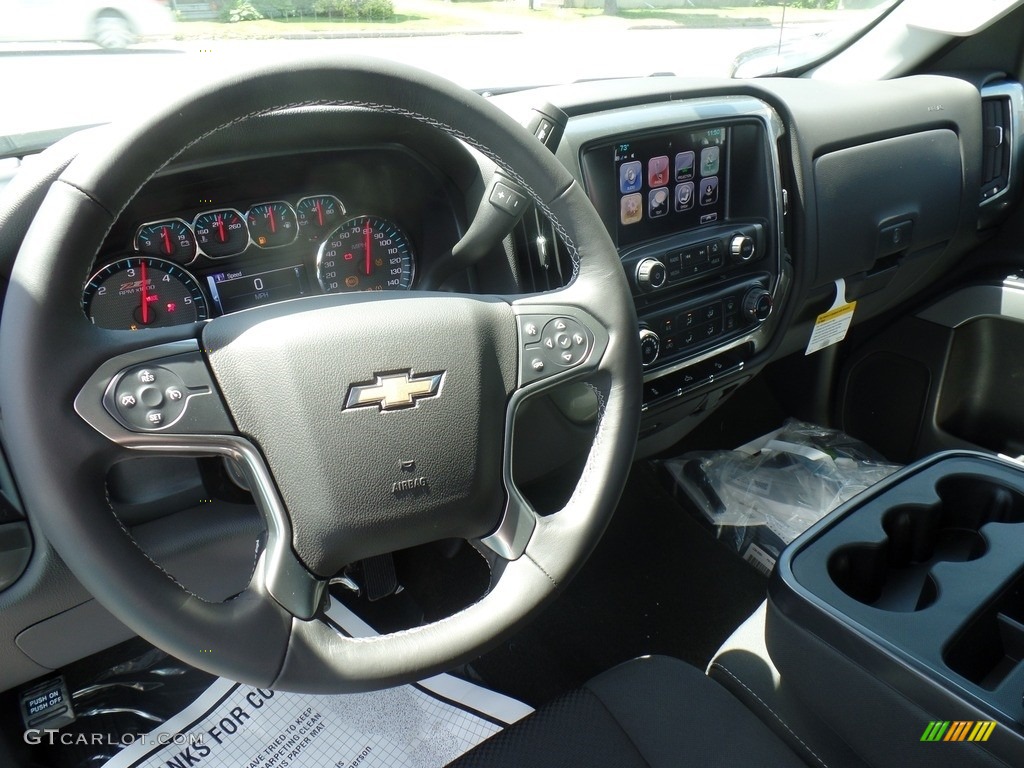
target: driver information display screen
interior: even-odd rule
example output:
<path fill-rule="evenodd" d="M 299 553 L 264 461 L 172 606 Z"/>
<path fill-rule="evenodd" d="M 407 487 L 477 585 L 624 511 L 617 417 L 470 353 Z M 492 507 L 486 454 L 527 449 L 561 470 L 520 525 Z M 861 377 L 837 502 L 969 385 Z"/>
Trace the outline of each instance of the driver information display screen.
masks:
<path fill-rule="evenodd" d="M 617 187 L 617 238 L 619 247 L 723 220 L 725 215 L 726 183 L 725 165 L 727 128 L 719 127 L 694 131 L 683 131 L 621 142 L 614 146 L 615 180 Z"/>
<path fill-rule="evenodd" d="M 299 297 L 307 293 L 305 269 L 301 264 L 287 267 L 254 273 L 250 273 L 241 269 L 207 275 L 207 281 L 214 300 L 221 314 L 225 314 L 264 304 L 273 303 Z"/>

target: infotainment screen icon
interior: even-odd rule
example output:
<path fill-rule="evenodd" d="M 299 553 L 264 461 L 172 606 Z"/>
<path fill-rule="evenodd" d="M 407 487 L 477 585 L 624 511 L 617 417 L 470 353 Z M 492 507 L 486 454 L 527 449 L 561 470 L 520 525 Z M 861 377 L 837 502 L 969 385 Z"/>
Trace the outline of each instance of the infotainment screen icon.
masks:
<path fill-rule="evenodd" d="M 642 173 L 642 163 L 636 161 L 623 163 L 619 169 L 619 177 L 620 193 L 627 194 L 637 192 L 641 189 L 643 184 Z"/>
<path fill-rule="evenodd" d="M 693 208 L 694 202 L 694 185 L 692 181 L 688 181 L 675 186 L 675 208 L 676 212 L 684 212 Z"/>
<path fill-rule="evenodd" d="M 701 175 L 704 177 L 713 176 L 718 175 L 720 159 L 720 148 L 716 145 L 706 147 L 701 150 Z"/>
<path fill-rule="evenodd" d="M 682 182 L 692 179 L 694 175 L 694 166 L 695 154 L 693 150 L 677 153 L 675 160 L 675 181 Z"/>

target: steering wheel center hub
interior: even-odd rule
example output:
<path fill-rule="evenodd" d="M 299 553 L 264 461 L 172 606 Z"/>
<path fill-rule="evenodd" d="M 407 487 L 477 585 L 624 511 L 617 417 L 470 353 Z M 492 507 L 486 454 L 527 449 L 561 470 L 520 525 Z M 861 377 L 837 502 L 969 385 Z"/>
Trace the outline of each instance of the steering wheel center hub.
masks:
<path fill-rule="evenodd" d="M 291 518 L 295 553 L 314 574 L 329 578 L 350 562 L 377 554 L 448 537 L 474 538 L 486 535 L 497 525 L 503 506 L 501 474 L 506 402 L 515 385 L 516 343 L 508 304 L 432 297 L 389 299 L 367 296 L 331 306 L 330 301 L 306 311 L 288 314 L 276 308 L 221 317 L 209 324 L 202 335 L 210 365 L 239 430 L 253 440 L 265 456 Z"/>

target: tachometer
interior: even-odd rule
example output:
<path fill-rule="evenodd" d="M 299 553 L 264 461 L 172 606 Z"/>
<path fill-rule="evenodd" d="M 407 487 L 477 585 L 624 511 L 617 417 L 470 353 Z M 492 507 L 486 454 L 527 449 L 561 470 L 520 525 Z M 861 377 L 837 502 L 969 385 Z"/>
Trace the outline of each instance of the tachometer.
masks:
<path fill-rule="evenodd" d="M 196 278 L 176 264 L 158 258 L 131 256 L 108 264 L 93 275 L 86 284 L 83 294 L 83 310 L 96 326 L 118 330 L 136 330 L 147 327 L 163 327 L 195 322 L 209 317 L 206 299 Z"/>
<path fill-rule="evenodd" d="M 317 259 L 317 275 L 322 288 L 326 292 L 409 289 L 412 285 L 415 267 L 414 255 L 409 240 L 394 223 L 376 216 L 360 216 L 342 223 L 320 247 Z"/>

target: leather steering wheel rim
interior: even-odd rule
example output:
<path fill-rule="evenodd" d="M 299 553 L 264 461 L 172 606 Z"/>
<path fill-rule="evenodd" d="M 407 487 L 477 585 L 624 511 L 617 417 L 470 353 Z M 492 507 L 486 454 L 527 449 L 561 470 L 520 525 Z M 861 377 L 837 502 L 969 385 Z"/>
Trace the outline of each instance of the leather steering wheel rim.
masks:
<path fill-rule="evenodd" d="M 518 628 L 568 581 L 594 547 L 615 508 L 631 463 L 639 419 L 640 367 L 635 312 L 614 245 L 581 187 L 541 144 L 487 100 L 428 73 L 389 62 L 340 58 L 276 65 L 223 80 L 119 131 L 103 149 L 85 149 L 51 187 L 27 235 L 14 267 L 0 326 L 0 400 L 13 468 L 30 516 L 86 588 L 119 619 L 147 640 L 197 667 L 253 685 L 309 692 L 359 691 L 411 681 L 465 662 Z M 322 105 L 388 112 L 424 122 L 482 151 L 509 175 L 556 224 L 572 255 L 576 276 L 566 288 L 542 295 L 489 300 L 505 318 L 534 316 L 579 317 L 593 326 L 585 371 L 601 402 L 597 433 L 579 483 L 564 509 L 545 517 L 530 517 L 530 528 L 501 562 L 501 573 L 489 595 L 453 616 L 412 630 L 371 638 L 344 638 L 317 617 L 297 616 L 268 592 L 262 560 L 247 590 L 225 603 L 210 603 L 188 592 L 139 548 L 107 504 L 102 479 L 109 465 L 142 446 L 108 439 L 74 410 L 84 384 L 110 358 L 204 333 L 179 327 L 134 332 L 97 329 L 81 313 L 81 285 L 111 225 L 148 180 L 189 147 L 217 131 L 268 112 Z M 521 381 L 508 391 L 532 391 Z M 523 345 L 509 350 L 523 359 Z"/>

